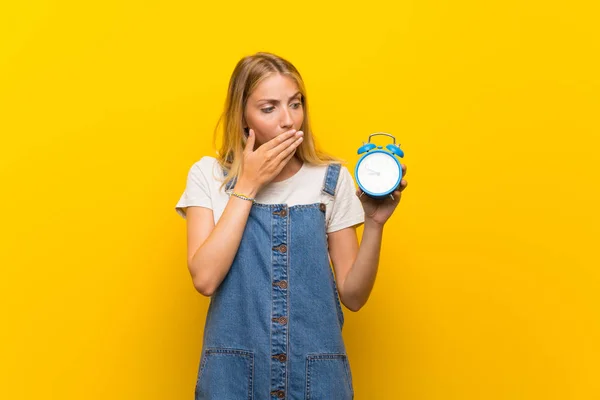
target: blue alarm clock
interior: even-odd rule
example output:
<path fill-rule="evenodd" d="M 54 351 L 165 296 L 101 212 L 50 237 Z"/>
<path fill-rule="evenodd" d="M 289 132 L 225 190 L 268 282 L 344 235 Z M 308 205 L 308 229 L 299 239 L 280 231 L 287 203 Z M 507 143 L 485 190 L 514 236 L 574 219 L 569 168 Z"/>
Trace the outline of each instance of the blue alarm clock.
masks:
<path fill-rule="evenodd" d="M 402 177 L 402 167 L 398 158 L 404 157 L 404 153 L 396 143 L 395 137 L 387 133 L 378 132 L 370 135 L 368 143 L 363 145 L 358 149 L 357 153 L 362 155 L 358 161 L 355 170 L 355 174 L 356 180 L 361 190 L 370 197 L 382 199 L 390 195 L 393 199 L 392 193 L 399 187 Z M 378 135 L 387 136 L 393 139 L 393 144 L 389 144 L 384 147 L 371 143 L 371 138 Z"/>

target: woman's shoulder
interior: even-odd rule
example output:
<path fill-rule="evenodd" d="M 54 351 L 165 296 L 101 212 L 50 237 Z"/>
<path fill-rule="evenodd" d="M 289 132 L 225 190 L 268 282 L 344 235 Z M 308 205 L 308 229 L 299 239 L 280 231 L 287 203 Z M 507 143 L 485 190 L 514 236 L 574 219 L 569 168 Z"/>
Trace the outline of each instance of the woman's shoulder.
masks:
<path fill-rule="evenodd" d="M 324 186 L 327 179 L 330 179 L 334 176 L 328 175 L 328 171 L 331 166 L 334 175 L 336 175 L 336 190 L 343 186 L 351 185 L 353 180 L 351 172 L 345 163 L 336 161 L 324 164 L 307 164 L 305 168 L 304 181 L 310 181 L 312 184 Z"/>
<path fill-rule="evenodd" d="M 343 176 L 347 176 L 351 173 L 345 162 L 336 161 L 332 161 L 327 163 L 321 164 L 309 164 L 308 168 L 315 172 L 321 173 L 323 174 L 327 172 L 330 167 L 334 169 L 338 169 L 340 178 Z"/>
<path fill-rule="evenodd" d="M 208 179 L 211 178 L 217 180 L 223 180 L 223 171 L 217 158 L 213 156 L 206 155 L 195 161 L 191 168 L 191 173 L 202 175 Z"/>
<path fill-rule="evenodd" d="M 206 169 L 207 168 L 213 168 L 217 163 L 218 165 L 218 161 L 215 157 L 211 156 L 206 155 L 202 156 L 201 157 L 201 158 L 196 161 L 195 164 L 199 167 Z"/>
<path fill-rule="evenodd" d="M 337 161 L 329 161 L 327 162 L 318 163 L 306 162 L 306 166 L 311 169 L 318 170 L 324 172 L 330 167 L 343 169 L 347 167 L 345 162 Z"/>

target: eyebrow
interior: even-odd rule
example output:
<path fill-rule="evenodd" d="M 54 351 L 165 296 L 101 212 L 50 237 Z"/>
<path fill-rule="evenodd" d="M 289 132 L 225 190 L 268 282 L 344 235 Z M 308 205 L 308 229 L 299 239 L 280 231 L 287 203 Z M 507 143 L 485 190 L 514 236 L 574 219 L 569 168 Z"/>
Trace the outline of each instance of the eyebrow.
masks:
<path fill-rule="evenodd" d="M 274 103 L 278 103 L 281 101 L 274 99 L 260 99 L 256 102 L 265 102 Z M 301 95 L 301 93 L 299 90 L 298 92 L 289 98 L 289 100 L 291 100 Z"/>

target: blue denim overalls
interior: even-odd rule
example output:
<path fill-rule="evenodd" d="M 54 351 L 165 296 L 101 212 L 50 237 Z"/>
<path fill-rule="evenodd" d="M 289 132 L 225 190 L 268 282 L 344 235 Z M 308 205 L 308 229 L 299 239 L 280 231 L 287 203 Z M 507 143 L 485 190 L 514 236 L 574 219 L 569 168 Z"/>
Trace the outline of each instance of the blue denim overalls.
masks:
<path fill-rule="evenodd" d="M 288 206 L 284 204 L 256 204 L 252 206 L 239 248 L 229 272 L 211 298 L 205 325 L 202 353 L 195 393 L 196 400 L 260 400 L 277 399 L 300 400 L 350 400 L 354 397 L 351 372 L 342 336 L 344 318 L 329 259 L 326 235 L 325 203 Z M 334 197 L 340 170 L 340 164 L 331 164 L 327 168 L 322 191 Z M 226 189 L 232 188 L 235 182 L 231 182 Z"/>

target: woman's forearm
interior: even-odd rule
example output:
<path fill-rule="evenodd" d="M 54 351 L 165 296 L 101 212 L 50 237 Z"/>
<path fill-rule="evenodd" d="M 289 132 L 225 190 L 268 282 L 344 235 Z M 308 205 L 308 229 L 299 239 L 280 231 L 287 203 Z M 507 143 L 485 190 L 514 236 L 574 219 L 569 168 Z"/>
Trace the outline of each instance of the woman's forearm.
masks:
<path fill-rule="evenodd" d="M 250 201 L 231 196 L 222 214 L 214 228 L 203 244 L 196 251 L 189 266 L 195 288 L 205 296 L 210 296 L 214 293 L 228 273 L 239 247 L 252 205 Z M 240 187 L 236 186 L 236 190 L 251 197 L 255 197 L 256 191 L 249 188 Z"/>
<path fill-rule="evenodd" d="M 377 273 L 383 234 L 383 225 L 378 224 L 367 220 L 365 223 L 362 238 L 356 259 L 345 280 L 343 289 L 344 297 L 344 304 L 353 311 L 357 311 L 367 302 L 374 285 Z"/>

